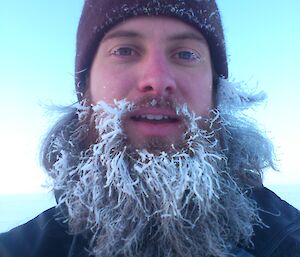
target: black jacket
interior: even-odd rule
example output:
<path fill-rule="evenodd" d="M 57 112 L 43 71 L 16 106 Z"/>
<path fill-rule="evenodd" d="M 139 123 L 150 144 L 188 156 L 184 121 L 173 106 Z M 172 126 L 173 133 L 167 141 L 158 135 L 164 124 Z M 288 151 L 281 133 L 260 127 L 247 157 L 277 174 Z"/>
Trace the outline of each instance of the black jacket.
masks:
<path fill-rule="evenodd" d="M 0 257 L 79 257 L 88 256 L 86 249 L 87 245 L 87 241 L 81 236 L 71 236 L 66 231 L 66 225 L 57 221 L 57 212 L 55 208 L 51 208 L 27 223 L 0 235 Z M 257 202 L 260 209 L 260 216 L 265 224 L 265 227 L 255 227 L 255 233 L 253 237 L 253 247 L 244 249 L 238 248 L 234 251 L 235 256 L 242 257 L 300 257 L 300 212 L 284 201 L 283 201 L 271 191 L 265 188 L 254 190 L 251 195 Z"/>

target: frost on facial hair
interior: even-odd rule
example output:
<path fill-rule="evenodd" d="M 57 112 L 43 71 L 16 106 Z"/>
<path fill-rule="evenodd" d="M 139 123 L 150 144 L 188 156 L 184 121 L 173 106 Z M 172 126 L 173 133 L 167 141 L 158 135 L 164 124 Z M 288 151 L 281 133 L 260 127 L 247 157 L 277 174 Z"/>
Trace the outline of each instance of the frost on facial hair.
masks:
<path fill-rule="evenodd" d="M 159 211 L 163 215 L 168 215 L 181 217 L 181 209 L 185 208 L 187 203 L 195 196 L 199 201 L 210 200 L 214 193 L 214 188 L 218 187 L 216 178 L 213 173 L 214 168 L 212 164 L 220 161 L 222 157 L 218 155 L 209 153 L 209 147 L 215 147 L 215 142 L 205 149 L 208 145 L 207 141 L 215 140 L 213 134 L 199 128 L 197 122 L 200 118 L 193 113 L 189 112 L 186 105 L 177 109 L 177 115 L 183 115 L 188 119 L 189 125 L 189 130 L 185 135 L 187 144 L 189 149 L 182 149 L 174 153 L 169 154 L 164 151 L 157 155 L 145 149 L 140 149 L 136 151 L 137 156 L 129 173 L 127 161 L 131 154 L 126 152 L 126 145 L 123 149 L 116 151 L 115 147 L 122 144 L 122 139 L 121 119 L 123 111 L 119 111 L 126 105 L 118 105 L 119 110 L 114 109 L 104 103 L 100 103 L 94 110 L 99 114 L 96 119 L 96 127 L 101 138 L 98 143 L 94 145 L 93 150 L 94 154 L 100 156 L 101 165 L 105 167 L 106 171 L 106 181 L 105 186 L 109 191 L 109 196 L 111 196 L 111 192 L 117 190 L 118 194 L 119 204 L 129 196 L 136 200 L 147 215 L 153 215 L 146 207 L 147 198 L 158 193 L 161 200 L 162 206 L 156 206 L 156 212 Z M 205 208 L 200 211 L 205 211 L 209 210 L 209 204 L 205 203 Z M 185 196 L 185 203 L 180 202 Z M 192 159 L 189 153 L 194 153 Z"/>
<path fill-rule="evenodd" d="M 200 201 L 209 200 L 214 193 L 214 188 L 219 186 L 213 173 L 214 163 L 218 163 L 223 157 L 209 152 L 217 144 L 213 132 L 209 132 L 198 127 L 198 122 L 201 118 L 190 112 L 185 104 L 176 110 L 177 114 L 185 116 L 189 123 L 189 131 L 185 132 L 186 143 L 189 149 L 183 149 L 171 154 L 163 151 L 159 154 L 154 154 L 145 149 L 140 149 L 136 151 L 132 167 L 129 167 L 128 161 L 132 158 L 124 142 L 125 135 L 122 130 L 122 117 L 124 113 L 130 111 L 133 105 L 123 100 L 115 102 L 115 108 L 102 101 L 92 107 L 97 131 L 100 136 L 96 143 L 91 146 L 85 153 L 81 153 L 80 163 L 75 167 L 68 167 L 67 163 L 68 155 L 65 151 L 61 150 L 60 157 L 54 166 L 55 177 L 62 176 L 57 182 L 54 189 L 64 189 L 65 185 L 58 183 L 67 181 L 67 176 L 72 178 L 67 184 L 72 184 L 73 176 L 85 183 L 77 192 L 83 193 L 87 187 L 91 186 L 91 181 L 86 181 L 84 177 L 92 172 L 99 176 L 96 181 L 102 180 L 103 190 L 108 190 L 108 197 L 111 197 L 113 192 L 118 192 L 118 204 L 121 204 L 124 198 L 133 197 L 148 216 L 154 215 L 145 206 L 149 195 L 155 195 L 158 191 L 163 204 L 154 208 L 163 215 L 173 215 L 181 217 L 181 211 L 194 196 Z M 88 116 L 89 108 L 78 104 L 78 119 L 84 119 Z M 209 204 L 203 204 L 204 212 L 209 210 Z M 185 202 L 178 203 L 184 196 Z M 195 156 L 190 158 L 190 152 Z M 208 144 L 209 140 L 213 144 Z M 76 197 L 80 197 L 79 193 Z"/>
<path fill-rule="evenodd" d="M 89 231 L 93 233 L 90 243 L 92 251 L 99 256 L 118 256 L 117 253 L 121 253 L 125 256 L 139 256 L 137 245 L 143 244 L 143 237 L 151 236 L 147 230 L 150 219 L 159 229 L 160 242 L 171 251 L 177 248 L 184 249 L 191 243 L 190 239 L 195 235 L 194 247 L 188 254 L 183 251 L 180 256 L 195 256 L 193 251 L 197 253 L 206 252 L 217 255 L 221 248 L 229 247 L 231 240 L 238 241 L 252 234 L 251 222 L 255 216 L 253 208 L 244 195 L 240 192 L 240 188 L 224 169 L 226 159 L 218 149 L 219 145 L 213 127 L 219 120 L 217 110 L 213 117 L 207 120 L 208 129 L 199 128 L 198 123 L 204 120 L 188 110 L 186 105 L 178 107 L 176 111 L 178 115 L 184 116 L 188 124 L 188 129 L 185 134 L 186 147 L 169 152 L 153 153 L 146 149 L 138 149 L 134 152 L 128 149 L 122 127 L 122 116 L 133 109 L 133 105 L 125 101 L 116 101 L 113 106 L 101 102 L 92 107 L 77 106 L 79 119 L 89 119 L 92 110 L 92 117 L 99 137 L 86 151 L 80 152 L 77 163 L 72 165 L 70 153 L 63 148 L 59 139 L 55 142 L 57 149 L 62 149 L 51 172 L 54 179 L 54 189 L 63 192 L 59 199 L 59 206 L 65 206 L 68 212 L 67 220 L 71 234 L 79 234 Z M 161 247 L 149 244 L 146 256 L 155 256 L 154 252 Z M 228 230 L 228 234 L 220 236 L 220 231 Z M 203 230 L 191 230 L 199 225 Z M 175 241 L 171 242 L 174 235 Z"/>

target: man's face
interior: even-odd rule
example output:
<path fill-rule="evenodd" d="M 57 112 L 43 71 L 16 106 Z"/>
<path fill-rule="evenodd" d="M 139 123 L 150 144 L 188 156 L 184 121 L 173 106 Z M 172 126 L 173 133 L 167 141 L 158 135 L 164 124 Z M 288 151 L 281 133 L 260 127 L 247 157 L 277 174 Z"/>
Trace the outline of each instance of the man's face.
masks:
<path fill-rule="evenodd" d="M 190 110 L 201 116 L 207 116 L 213 104 L 212 96 L 213 82 L 212 67 L 209 48 L 205 39 L 201 33 L 192 27 L 176 19 L 161 17 L 136 17 L 116 26 L 107 33 L 100 44 L 91 68 L 87 97 L 92 104 L 102 101 L 113 104 L 114 99 L 118 100 L 125 99 L 136 104 L 143 102 L 138 109 L 125 119 L 124 129 L 131 143 L 136 147 L 141 147 L 151 139 L 161 140 L 170 145 L 180 141 L 185 130 L 182 119 L 176 115 L 175 109 L 171 108 L 171 104 L 149 104 L 144 104 L 146 99 L 157 99 L 161 102 L 170 102 L 178 104 L 187 104 Z"/>
<path fill-rule="evenodd" d="M 260 219 L 256 215 L 256 208 L 244 192 L 243 175 L 241 181 L 234 171 L 227 170 L 227 159 L 216 135 L 223 133 L 225 139 L 229 137 L 225 125 L 229 127 L 229 123 L 222 123 L 221 114 L 216 110 L 206 122 L 198 122 L 198 115 L 206 117 L 213 106 L 212 95 L 213 76 L 209 49 L 205 39 L 199 32 L 186 24 L 170 18 L 143 18 L 131 19 L 110 30 L 101 42 L 91 68 L 88 90 L 86 96 L 89 103 L 96 105 L 91 108 L 84 106 L 78 106 L 78 120 L 71 124 L 67 123 L 53 140 L 51 147 L 55 162 L 51 171 L 54 181 L 54 189 L 63 192 L 59 200 L 59 205 L 67 207 L 70 233 L 78 234 L 87 231 L 91 238 L 89 243 L 94 256 L 228 256 L 228 248 L 242 242 L 248 242 L 253 233 L 252 224 Z M 208 130 L 202 129 L 201 125 L 210 126 Z M 95 129 L 89 130 L 91 124 L 95 124 Z M 189 109 L 180 108 L 185 103 Z M 238 164 L 249 163 L 238 160 Z M 240 144 L 245 140 L 232 142 Z"/>

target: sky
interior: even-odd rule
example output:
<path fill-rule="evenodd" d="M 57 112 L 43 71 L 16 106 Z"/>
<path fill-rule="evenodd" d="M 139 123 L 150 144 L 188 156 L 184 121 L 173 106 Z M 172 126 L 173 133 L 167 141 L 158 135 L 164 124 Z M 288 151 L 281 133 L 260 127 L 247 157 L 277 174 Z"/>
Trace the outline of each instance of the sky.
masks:
<path fill-rule="evenodd" d="M 0 0 L 1 5 L 0 14 L 0 62 L 1 92 L 0 109 L 1 113 L 0 134 L 0 161 L 1 165 L 0 176 L 0 194 L 32 193 L 49 190 L 45 174 L 39 163 L 39 149 L 42 138 L 58 116 L 49 110 L 52 105 L 70 105 L 76 101 L 74 90 L 74 66 L 76 29 L 84 0 L 41 0 L 13 1 Z M 222 17 L 228 52 L 230 80 L 246 82 L 249 86 L 265 91 L 268 95 L 268 101 L 252 114 L 274 142 L 279 164 L 280 172 L 266 172 L 265 185 L 300 185 L 300 171 L 298 167 L 298 152 L 300 124 L 299 112 L 300 84 L 299 74 L 300 46 L 299 14 L 300 0 L 288 0 L 284 2 L 277 0 L 219 0 L 218 2 Z"/>

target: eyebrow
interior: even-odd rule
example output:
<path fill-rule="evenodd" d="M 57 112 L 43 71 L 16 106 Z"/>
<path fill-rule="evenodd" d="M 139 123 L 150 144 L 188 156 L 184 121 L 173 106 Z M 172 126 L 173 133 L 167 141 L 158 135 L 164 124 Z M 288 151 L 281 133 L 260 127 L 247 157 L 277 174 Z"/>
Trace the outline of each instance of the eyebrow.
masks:
<path fill-rule="evenodd" d="M 140 38 L 140 39 L 144 38 L 144 36 L 138 32 L 126 30 L 120 30 L 108 34 L 103 38 L 102 42 L 116 38 Z M 207 42 L 206 41 L 204 37 L 195 33 L 191 32 L 184 32 L 180 33 L 167 37 L 167 40 L 175 41 L 186 40 L 194 40 L 199 41 L 203 43 Z"/>
<path fill-rule="evenodd" d="M 178 41 L 183 40 L 189 39 L 199 41 L 203 43 L 204 42 L 206 42 L 205 38 L 202 36 L 192 32 L 182 32 L 184 33 L 180 33 L 173 35 L 167 38 L 170 40 Z"/>
<path fill-rule="evenodd" d="M 120 31 L 116 31 L 108 34 L 104 36 L 104 37 L 102 41 L 103 42 L 111 39 L 118 38 L 143 38 L 143 36 L 142 35 L 138 33 L 133 31 L 121 30 Z"/>

